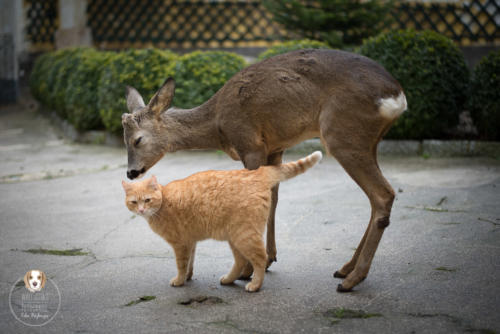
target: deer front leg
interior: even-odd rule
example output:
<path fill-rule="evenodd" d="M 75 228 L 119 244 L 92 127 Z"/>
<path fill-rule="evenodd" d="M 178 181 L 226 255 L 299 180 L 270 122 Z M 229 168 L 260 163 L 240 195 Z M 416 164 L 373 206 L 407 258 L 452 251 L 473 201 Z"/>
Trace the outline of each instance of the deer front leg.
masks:
<path fill-rule="evenodd" d="M 267 270 L 272 263 L 277 261 L 277 254 L 275 238 L 275 215 L 278 199 L 279 184 L 272 188 L 272 200 L 271 204 L 270 213 L 267 224 L 267 230 L 266 249 L 268 257 L 266 268 Z M 282 163 L 283 151 L 268 155 L 268 165 L 278 166 Z"/>
<path fill-rule="evenodd" d="M 257 169 L 261 166 L 266 165 L 268 160 L 266 151 L 263 147 L 262 149 L 253 150 L 246 153 L 240 153 L 240 157 L 246 169 L 253 170 Z M 240 279 L 249 279 L 253 272 L 253 268 L 250 262 L 248 260 L 241 274 Z M 274 250 L 274 258 L 276 255 L 275 244 L 273 239 Z M 274 239 L 274 218 L 273 220 L 273 237 Z"/>
<path fill-rule="evenodd" d="M 196 243 L 192 248 L 192 249 L 188 265 L 187 280 L 191 280 L 193 275 L 193 269 L 195 257 Z"/>

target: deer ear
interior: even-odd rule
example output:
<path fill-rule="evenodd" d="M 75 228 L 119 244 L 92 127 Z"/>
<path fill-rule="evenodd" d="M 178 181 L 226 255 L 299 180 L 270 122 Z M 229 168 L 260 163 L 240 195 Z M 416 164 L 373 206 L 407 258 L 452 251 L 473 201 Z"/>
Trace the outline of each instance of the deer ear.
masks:
<path fill-rule="evenodd" d="M 145 104 L 139 92 L 134 88 L 130 86 L 126 86 L 126 95 L 127 107 L 130 113 L 134 113 L 137 109 L 145 107 Z"/>
<path fill-rule="evenodd" d="M 175 82 L 173 78 L 169 77 L 165 81 L 162 86 L 152 98 L 149 103 L 148 106 L 153 113 L 156 117 L 160 116 L 162 112 L 169 108 L 171 104 L 174 97 L 175 86 Z"/>

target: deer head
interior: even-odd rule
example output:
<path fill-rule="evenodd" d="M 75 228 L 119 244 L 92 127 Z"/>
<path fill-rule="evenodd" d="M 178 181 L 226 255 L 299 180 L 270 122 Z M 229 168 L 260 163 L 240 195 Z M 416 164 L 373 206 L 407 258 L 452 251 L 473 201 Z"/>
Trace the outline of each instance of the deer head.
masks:
<path fill-rule="evenodd" d="M 175 87 L 175 83 L 172 78 L 168 78 L 146 106 L 143 99 L 137 90 L 131 87 L 127 86 L 126 99 L 129 112 L 122 115 L 122 123 L 124 130 L 124 139 L 127 150 L 128 158 L 128 163 L 127 178 L 132 179 L 140 177 L 158 161 L 162 158 L 166 151 L 166 135 L 160 130 L 162 125 L 161 116 L 170 106 L 173 99 Z"/>

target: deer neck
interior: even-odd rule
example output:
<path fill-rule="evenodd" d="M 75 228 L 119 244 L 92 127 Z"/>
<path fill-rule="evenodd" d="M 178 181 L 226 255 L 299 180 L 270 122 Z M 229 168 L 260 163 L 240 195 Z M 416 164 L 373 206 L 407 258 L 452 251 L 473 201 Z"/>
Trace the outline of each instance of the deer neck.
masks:
<path fill-rule="evenodd" d="M 209 101 L 201 105 L 192 109 L 187 109 L 171 108 L 162 115 L 162 133 L 166 133 L 166 144 L 167 152 L 174 152 L 179 150 L 198 149 L 221 149 L 220 137 L 216 127 L 213 106 L 214 104 Z"/>

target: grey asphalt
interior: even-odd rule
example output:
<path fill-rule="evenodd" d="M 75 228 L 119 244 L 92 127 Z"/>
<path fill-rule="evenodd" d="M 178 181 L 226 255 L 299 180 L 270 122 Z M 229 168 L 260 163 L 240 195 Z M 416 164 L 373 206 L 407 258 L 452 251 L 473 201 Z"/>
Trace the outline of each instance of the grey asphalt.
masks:
<path fill-rule="evenodd" d="M 218 279 L 230 269 L 232 258 L 228 245 L 222 242 L 204 241 L 198 245 L 193 280 L 179 288 L 169 287 L 169 280 L 176 272 L 173 252 L 167 244 L 150 230 L 146 222 L 125 209 L 120 181 L 126 177 L 126 151 L 122 148 L 73 144 L 62 138 L 48 120 L 26 104 L 0 108 L 0 333 L 7 333 L 298 333 L 500 333 L 500 161 L 488 158 L 380 157 L 381 168 L 397 192 L 391 222 L 383 237 L 368 278 L 350 293 L 340 294 L 335 291 L 338 281 L 331 274 L 350 258 L 362 235 L 370 216 L 368 200 L 332 157 L 326 157 L 320 164 L 303 175 L 282 184 L 276 222 L 278 259 L 266 275 L 261 291 L 252 295 L 244 291 L 245 282 L 239 281 L 233 286 L 219 286 Z M 9 306 L 9 293 L 25 289 L 19 281 L 29 269 L 42 269 L 59 289 L 61 300 L 59 312 L 43 327 L 30 327 L 16 320 Z M 242 166 L 223 154 L 215 152 L 180 152 L 164 157 L 151 171 L 163 184 L 206 169 L 237 169 Z M 30 249 L 62 250 L 79 249 L 85 255 L 69 256 L 29 253 Z M 156 296 L 153 300 L 125 306 L 143 296 Z M 288 162 L 302 156 L 293 152 L 284 157 Z"/>

